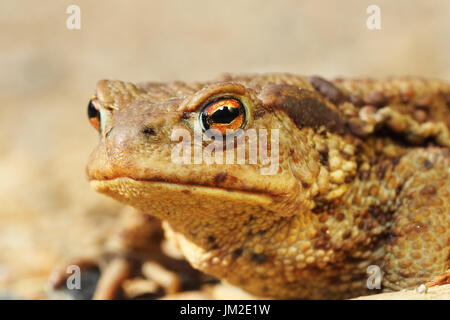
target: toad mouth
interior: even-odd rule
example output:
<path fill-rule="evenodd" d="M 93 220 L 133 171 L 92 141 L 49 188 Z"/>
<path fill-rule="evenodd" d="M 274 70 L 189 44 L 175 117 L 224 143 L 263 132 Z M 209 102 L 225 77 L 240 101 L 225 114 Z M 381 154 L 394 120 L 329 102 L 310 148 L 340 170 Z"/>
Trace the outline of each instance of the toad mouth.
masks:
<path fill-rule="evenodd" d="M 155 190 L 166 190 L 174 192 L 188 193 L 192 192 L 209 194 L 214 193 L 221 193 L 229 195 L 252 197 L 260 202 L 267 203 L 273 202 L 275 197 L 280 197 L 280 195 L 275 195 L 259 190 L 245 190 L 228 188 L 190 183 L 170 182 L 172 181 L 153 179 L 138 179 L 127 177 L 116 177 L 116 178 L 101 180 L 95 179 L 88 181 L 93 189 L 99 192 L 108 194 L 118 187 L 129 185 L 139 185 L 149 189 L 151 188 Z"/>

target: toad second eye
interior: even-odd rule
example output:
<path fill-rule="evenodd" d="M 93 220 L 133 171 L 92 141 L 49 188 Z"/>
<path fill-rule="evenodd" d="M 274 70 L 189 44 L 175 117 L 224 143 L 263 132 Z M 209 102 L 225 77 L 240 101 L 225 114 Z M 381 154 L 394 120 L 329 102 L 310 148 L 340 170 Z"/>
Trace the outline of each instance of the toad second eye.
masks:
<path fill-rule="evenodd" d="M 93 100 L 90 100 L 87 108 L 88 118 L 91 124 L 95 129 L 99 131 L 100 129 L 100 113 Z"/>
<path fill-rule="evenodd" d="M 211 102 L 205 106 L 200 114 L 200 121 L 203 131 L 206 131 L 210 129 L 215 130 L 224 135 L 233 133 L 243 126 L 245 122 L 245 108 L 240 100 L 234 98 L 222 97 Z"/>

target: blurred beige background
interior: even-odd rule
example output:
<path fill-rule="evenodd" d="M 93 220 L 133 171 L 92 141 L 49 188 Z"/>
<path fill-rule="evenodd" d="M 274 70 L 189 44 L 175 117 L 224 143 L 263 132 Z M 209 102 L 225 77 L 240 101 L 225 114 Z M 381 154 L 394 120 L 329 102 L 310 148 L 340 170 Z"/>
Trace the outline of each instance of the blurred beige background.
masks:
<path fill-rule="evenodd" d="M 212 78 L 223 72 L 288 72 L 307 75 L 316 74 L 327 76 L 354 76 L 419 75 L 450 80 L 450 2 L 445 0 L 298 1 L 291 0 L 211 1 L 99 1 L 22 1 L 0 1 L 0 280 L 0 295 L 8 291 L 22 297 L 43 298 L 48 272 L 65 258 L 83 254 L 94 254 L 100 250 L 107 234 L 114 225 L 120 206 L 90 190 L 84 175 L 84 164 L 98 137 L 86 119 L 86 106 L 98 79 L 105 78 L 133 81 L 200 80 Z M 382 30 L 374 31 L 366 29 L 366 9 L 371 3 L 381 7 Z M 67 30 L 66 25 L 66 9 L 71 3 L 81 7 L 81 30 Z"/>

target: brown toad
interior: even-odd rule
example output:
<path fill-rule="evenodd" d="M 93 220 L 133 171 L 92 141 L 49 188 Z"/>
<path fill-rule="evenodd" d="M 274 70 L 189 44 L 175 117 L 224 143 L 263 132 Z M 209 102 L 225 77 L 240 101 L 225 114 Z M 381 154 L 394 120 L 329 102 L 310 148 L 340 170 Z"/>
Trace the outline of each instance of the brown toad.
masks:
<path fill-rule="evenodd" d="M 177 82 L 132 84 L 119 81 L 100 81 L 89 105 L 90 122 L 100 131 L 100 143 L 90 157 L 86 172 L 94 189 L 164 221 L 167 236 L 174 241 L 193 266 L 259 296 L 278 298 L 342 298 L 375 292 L 367 289 L 367 268 L 373 264 L 381 269 L 383 290 L 398 290 L 441 279 L 448 273 L 450 261 L 450 135 L 450 85 L 443 81 L 409 77 L 378 80 L 369 79 L 328 81 L 319 77 L 304 77 L 287 74 L 227 75 L 214 81 L 190 83 Z M 226 156 L 237 154 L 240 146 L 244 146 L 244 161 L 227 161 Z M 183 161 L 174 161 L 174 152 L 189 150 Z M 192 139 L 183 140 L 173 132 L 187 132 Z M 210 157 L 195 159 L 195 150 Z M 262 171 L 270 167 L 275 170 L 268 174 Z"/>

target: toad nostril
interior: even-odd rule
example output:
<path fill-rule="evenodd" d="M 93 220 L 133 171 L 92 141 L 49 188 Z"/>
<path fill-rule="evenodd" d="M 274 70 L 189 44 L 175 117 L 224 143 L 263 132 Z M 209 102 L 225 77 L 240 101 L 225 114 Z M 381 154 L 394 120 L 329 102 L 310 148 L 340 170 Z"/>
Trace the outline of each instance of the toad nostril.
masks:
<path fill-rule="evenodd" d="M 156 135 L 156 131 L 153 128 L 149 127 L 145 127 L 142 129 L 142 133 L 147 136 L 152 136 Z"/>
<path fill-rule="evenodd" d="M 106 138 L 108 138 L 110 134 L 114 127 L 112 127 L 106 132 L 105 137 Z"/>

